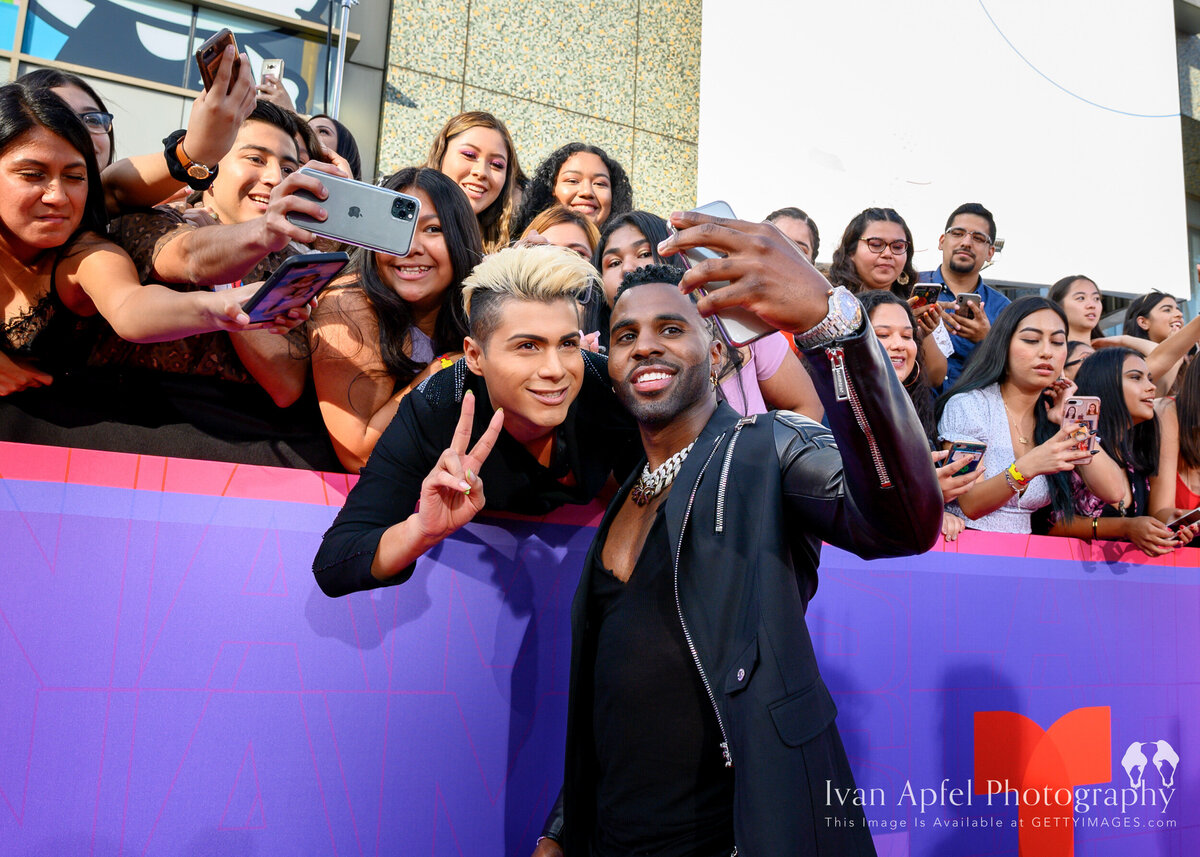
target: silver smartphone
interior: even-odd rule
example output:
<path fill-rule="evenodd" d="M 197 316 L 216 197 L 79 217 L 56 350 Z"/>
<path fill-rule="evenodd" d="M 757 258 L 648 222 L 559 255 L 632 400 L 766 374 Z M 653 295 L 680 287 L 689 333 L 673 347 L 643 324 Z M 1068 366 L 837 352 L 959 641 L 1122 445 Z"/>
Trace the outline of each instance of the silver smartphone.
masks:
<path fill-rule="evenodd" d="M 326 210 L 328 217 L 323 223 L 298 212 L 287 213 L 288 220 L 318 235 L 372 250 L 397 256 L 406 256 L 409 252 L 420 212 L 420 201 L 414 197 L 367 183 L 329 174 L 315 169 L 301 168 L 299 172 L 317 178 L 329 192 L 326 200 L 320 200 L 303 190 L 296 191 L 297 195 L 316 201 Z"/>
<path fill-rule="evenodd" d="M 276 58 L 263 59 L 260 79 L 264 81 L 267 74 L 275 77 L 278 81 L 282 82 L 284 69 L 284 60 Z"/>
<path fill-rule="evenodd" d="M 775 327 L 768 325 L 750 311 L 738 308 L 723 310 L 713 317 L 723 337 L 734 347 L 741 347 L 777 331 Z M 697 247 L 685 251 L 681 254 L 688 267 L 709 259 L 722 258 L 723 254 L 705 247 Z M 719 200 L 694 209 L 698 213 L 729 219 L 737 219 L 729 204 Z M 705 289 L 699 290 L 702 295 L 729 285 L 728 281 L 709 282 Z M 668 223 L 668 228 L 675 231 Z"/>

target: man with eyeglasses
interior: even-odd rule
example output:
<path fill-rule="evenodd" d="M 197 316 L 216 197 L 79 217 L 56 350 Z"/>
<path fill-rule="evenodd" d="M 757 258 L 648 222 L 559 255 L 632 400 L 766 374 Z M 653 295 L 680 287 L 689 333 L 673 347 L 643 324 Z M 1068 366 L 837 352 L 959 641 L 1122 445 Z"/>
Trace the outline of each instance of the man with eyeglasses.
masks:
<path fill-rule="evenodd" d="M 996 227 L 992 213 L 979 203 L 965 203 L 954 210 L 948 218 L 944 233 L 939 239 L 939 247 L 943 253 L 943 263 L 936 270 L 920 273 L 919 282 L 937 283 L 942 286 L 938 299 L 954 351 L 948 357 L 947 375 L 938 393 L 948 390 L 958 378 L 968 357 L 987 334 L 993 321 L 1011 301 L 983 281 L 980 272 L 995 252 Z M 982 311 L 968 306 L 961 310 L 956 306 L 957 296 L 970 293 L 979 294 Z"/>

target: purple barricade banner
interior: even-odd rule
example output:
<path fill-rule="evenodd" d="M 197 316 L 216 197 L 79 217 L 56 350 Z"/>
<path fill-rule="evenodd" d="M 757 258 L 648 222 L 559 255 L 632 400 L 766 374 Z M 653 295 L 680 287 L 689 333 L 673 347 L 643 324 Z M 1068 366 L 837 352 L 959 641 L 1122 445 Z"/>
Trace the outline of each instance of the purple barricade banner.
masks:
<path fill-rule="evenodd" d="M 561 780 L 570 634 L 568 609 L 601 508 L 572 509 L 542 520 L 484 516 L 423 559 L 408 584 L 331 601 L 313 583 L 310 561 L 352 482 L 342 475 L 0 443 L 0 855 L 529 855 Z M 822 669 L 839 707 L 838 723 L 857 778 L 857 792 L 828 788 L 824 802 L 861 802 L 881 855 L 1178 856 L 1200 853 L 1200 581 L 1197 549 L 1151 561 L 1123 545 L 970 533 L 921 557 L 868 563 L 826 546 L 819 590 L 807 614 Z"/>

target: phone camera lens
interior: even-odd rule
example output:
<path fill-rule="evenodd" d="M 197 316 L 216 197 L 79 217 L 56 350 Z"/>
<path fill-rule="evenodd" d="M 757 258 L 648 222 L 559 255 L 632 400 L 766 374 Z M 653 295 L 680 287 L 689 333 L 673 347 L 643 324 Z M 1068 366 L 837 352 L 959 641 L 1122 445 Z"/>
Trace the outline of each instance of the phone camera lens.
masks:
<path fill-rule="evenodd" d="M 404 220 L 411 220 L 416 210 L 416 204 L 411 200 L 397 197 L 393 202 L 391 209 L 391 213 L 394 218 Z"/>

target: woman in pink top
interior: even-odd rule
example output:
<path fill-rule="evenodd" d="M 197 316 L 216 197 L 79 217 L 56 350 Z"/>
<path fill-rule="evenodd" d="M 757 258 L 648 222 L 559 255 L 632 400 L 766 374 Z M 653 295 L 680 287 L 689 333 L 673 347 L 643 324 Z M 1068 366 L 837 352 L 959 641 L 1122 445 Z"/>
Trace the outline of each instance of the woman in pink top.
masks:
<path fill-rule="evenodd" d="M 721 393 L 730 406 L 743 415 L 763 413 L 773 409 L 791 410 L 819 421 L 823 415 L 823 408 L 806 371 L 789 346 L 787 334 L 776 333 L 768 335 L 732 352 L 720 379 Z"/>

